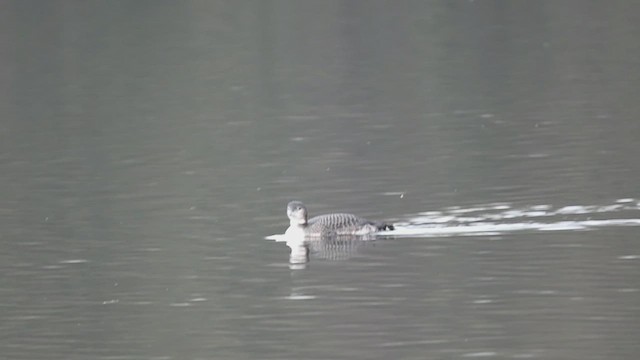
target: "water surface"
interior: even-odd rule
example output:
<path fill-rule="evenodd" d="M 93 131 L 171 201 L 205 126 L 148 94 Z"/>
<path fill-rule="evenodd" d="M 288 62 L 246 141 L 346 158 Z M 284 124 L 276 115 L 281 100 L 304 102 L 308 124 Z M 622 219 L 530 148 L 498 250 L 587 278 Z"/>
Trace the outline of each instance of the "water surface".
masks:
<path fill-rule="evenodd" d="M 461 1 L 423 2 L 333 1 L 197 2 L 3 1 L 0 5 L 0 268 L 0 353 L 7 359 L 445 359 L 455 358 L 636 359 L 640 318 L 638 193 L 640 134 L 638 4 L 572 1 L 504 2 Z M 399 233 L 357 248 L 346 256 L 312 257 L 302 269 L 289 266 L 289 247 L 263 239 L 286 230 L 285 205 L 294 198 L 306 202 L 312 215 L 341 210 L 401 224 Z"/>

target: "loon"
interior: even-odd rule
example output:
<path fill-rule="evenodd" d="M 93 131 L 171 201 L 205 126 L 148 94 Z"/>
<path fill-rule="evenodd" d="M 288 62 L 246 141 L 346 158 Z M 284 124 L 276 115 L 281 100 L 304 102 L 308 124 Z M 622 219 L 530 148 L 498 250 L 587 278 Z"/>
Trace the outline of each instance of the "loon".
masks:
<path fill-rule="evenodd" d="M 343 213 L 336 213 L 321 215 L 308 219 L 308 214 L 307 209 L 303 203 L 299 201 L 290 201 L 287 206 L 287 215 L 290 221 L 290 227 L 287 229 L 286 234 L 293 235 L 318 236 L 337 235 L 366 235 L 385 230 L 394 230 L 394 225 L 385 223 L 372 221 L 361 218 L 355 215 Z"/>

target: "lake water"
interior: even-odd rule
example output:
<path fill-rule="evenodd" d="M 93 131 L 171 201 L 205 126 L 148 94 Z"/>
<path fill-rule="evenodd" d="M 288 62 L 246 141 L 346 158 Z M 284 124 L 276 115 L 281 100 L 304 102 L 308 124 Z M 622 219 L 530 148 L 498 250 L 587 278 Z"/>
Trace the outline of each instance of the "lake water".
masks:
<path fill-rule="evenodd" d="M 640 89 L 640 4 L 627 2 L 540 1 L 532 2 L 486 1 L 298 1 L 210 2 L 200 1 L 72 2 L 0 1 L 0 359 L 45 359 L 637 359 L 640 328 L 640 103 L 636 97 Z M 264 239 L 288 228 L 285 206 L 293 198 L 306 202 L 311 215 L 341 210 L 396 223 L 398 228 L 373 241 L 337 243 L 314 249 L 306 264 L 289 264 L 289 246 Z"/>

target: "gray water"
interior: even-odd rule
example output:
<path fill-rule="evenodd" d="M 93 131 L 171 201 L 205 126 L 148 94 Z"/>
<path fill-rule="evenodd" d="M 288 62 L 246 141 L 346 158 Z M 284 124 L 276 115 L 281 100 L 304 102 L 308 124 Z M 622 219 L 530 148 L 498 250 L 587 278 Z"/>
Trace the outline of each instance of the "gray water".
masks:
<path fill-rule="evenodd" d="M 640 5 L 633 2 L 565 1 L 391 1 L 259 1 L 255 2 L 153 1 L 0 1 L 0 359 L 522 359 L 636 359 L 640 348 L 640 242 L 639 238 L 640 117 Z M 294 198 L 306 202 L 312 215 L 342 210 L 399 224 L 397 233 L 350 248 L 343 256 L 311 254 L 308 264 L 290 266 L 288 246 L 264 238 L 286 230 L 285 204 Z"/>

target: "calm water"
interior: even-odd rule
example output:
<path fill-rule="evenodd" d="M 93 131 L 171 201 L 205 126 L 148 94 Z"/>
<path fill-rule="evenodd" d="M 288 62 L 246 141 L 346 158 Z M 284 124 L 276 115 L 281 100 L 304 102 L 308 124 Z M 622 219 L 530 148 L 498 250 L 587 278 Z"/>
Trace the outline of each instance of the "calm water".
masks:
<path fill-rule="evenodd" d="M 640 348 L 640 192 L 640 120 L 640 42 L 640 5 L 632 2 L 565 1 L 315 2 L 287 1 L 230 2 L 173 1 L 0 1 L 0 340 L 0 359 L 427 359 L 491 358 L 502 359 L 636 359 Z M 377 241 L 318 249 L 304 266 L 289 266 L 289 247 L 263 238 L 286 230 L 285 204 L 292 199 L 304 200 L 312 214 L 342 210 L 401 224 L 397 232 Z"/>

